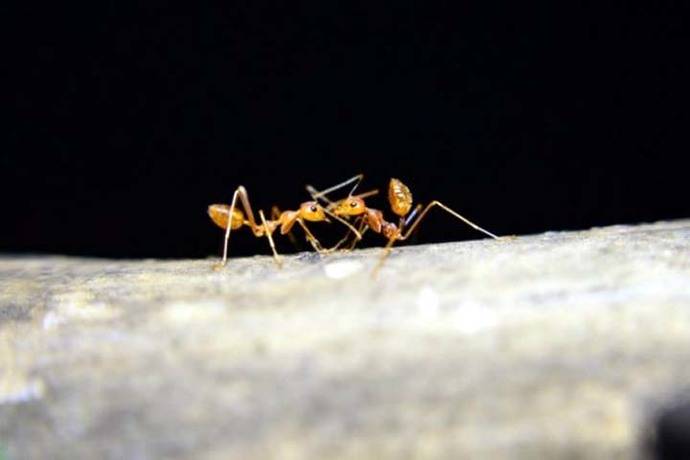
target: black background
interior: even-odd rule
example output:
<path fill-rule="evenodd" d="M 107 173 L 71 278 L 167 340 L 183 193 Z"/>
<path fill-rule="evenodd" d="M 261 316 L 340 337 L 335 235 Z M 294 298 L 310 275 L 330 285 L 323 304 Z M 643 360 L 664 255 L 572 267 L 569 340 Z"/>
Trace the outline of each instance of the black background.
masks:
<path fill-rule="evenodd" d="M 68 9 L 63 5 L 24 6 L 10 32 L 4 107 L 10 109 L 10 123 L 3 129 L 1 251 L 74 254 L 114 257 L 200 257 L 218 253 L 222 233 L 207 220 L 206 205 L 229 201 L 234 187 L 245 184 L 256 208 L 293 207 L 305 198 L 304 183 L 326 186 L 363 171 L 367 176 L 366 187 L 385 187 L 390 176 L 404 179 L 420 202 L 438 198 L 498 234 L 518 234 L 690 217 L 687 178 L 690 70 L 687 9 L 682 3 L 648 2 L 643 6 L 549 2 L 542 5 L 449 2 L 443 6 L 399 1 L 377 6 L 364 2 L 321 2 L 275 6 L 229 2 L 222 7 L 200 6 L 192 2 L 184 7 L 124 6 L 118 2 Z M 438 211 L 422 226 L 417 243 L 481 237 Z M 256 241 L 245 231 L 234 240 L 233 254 L 270 253 L 264 241 Z M 314 229 L 327 240 L 335 238 L 321 227 Z M 369 205 L 386 208 L 385 201 L 374 199 Z M 292 251 L 291 244 L 281 241 L 281 251 Z"/>

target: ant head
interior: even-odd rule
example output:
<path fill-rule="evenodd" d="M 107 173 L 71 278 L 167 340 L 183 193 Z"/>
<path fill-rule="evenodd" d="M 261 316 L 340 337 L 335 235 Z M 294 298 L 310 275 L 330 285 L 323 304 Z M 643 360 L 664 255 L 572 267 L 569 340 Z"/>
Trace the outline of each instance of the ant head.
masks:
<path fill-rule="evenodd" d="M 366 206 L 364 200 L 359 197 L 349 197 L 339 202 L 334 212 L 336 215 L 343 216 L 354 216 L 363 214 L 366 210 Z"/>
<path fill-rule="evenodd" d="M 324 209 L 315 201 L 309 201 L 301 204 L 299 211 L 301 217 L 305 220 L 313 222 L 320 222 L 326 220 Z"/>

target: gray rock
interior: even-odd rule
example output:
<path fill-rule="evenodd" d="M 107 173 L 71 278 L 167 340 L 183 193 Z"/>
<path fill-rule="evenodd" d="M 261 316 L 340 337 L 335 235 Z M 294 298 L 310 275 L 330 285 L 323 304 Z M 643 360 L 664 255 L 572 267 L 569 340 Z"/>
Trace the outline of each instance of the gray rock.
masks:
<path fill-rule="evenodd" d="M 267 256 L 232 260 L 223 271 L 212 270 L 213 260 L 175 261 L 118 261 L 55 257 L 0 257 L 0 447 L 10 459 L 307 458 L 627 458 L 643 456 L 652 421 L 660 409 L 686 394 L 690 375 L 690 220 L 639 226 L 617 226 L 580 232 L 555 232 L 500 241 L 487 240 L 396 248 L 376 279 L 371 276 L 380 248 L 322 257 L 310 253 L 287 257 L 281 270 Z"/>

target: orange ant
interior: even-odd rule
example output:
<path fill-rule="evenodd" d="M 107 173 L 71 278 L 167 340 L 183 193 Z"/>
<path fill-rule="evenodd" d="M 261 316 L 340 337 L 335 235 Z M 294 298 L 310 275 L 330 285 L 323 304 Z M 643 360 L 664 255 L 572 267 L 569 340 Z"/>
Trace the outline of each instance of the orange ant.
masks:
<path fill-rule="evenodd" d="M 330 222 L 326 216 L 330 216 L 344 225 L 349 229 L 348 233 L 354 232 L 356 240 L 361 239 L 361 234 L 349 222 L 325 209 L 316 201 L 303 202 L 297 210 L 289 210 L 281 212 L 273 206 L 271 220 L 266 219 L 263 210 L 259 210 L 261 224 L 257 224 L 249 200 L 247 191 L 243 186 L 239 186 L 235 191 L 230 205 L 222 204 L 213 204 L 208 207 L 208 213 L 213 222 L 225 231 L 223 254 L 220 266 L 226 265 L 231 231 L 246 226 L 250 227 L 255 237 L 267 237 L 277 265 L 281 267 L 282 263 L 275 246 L 272 235 L 275 230 L 279 228 L 282 235 L 289 234 L 296 222 L 304 229 L 307 240 L 318 253 L 328 253 L 333 249 L 324 249 L 318 240 L 310 231 L 305 222 Z M 371 191 L 358 196 L 363 197 L 374 195 Z M 243 210 L 236 205 L 238 196 Z"/>
<path fill-rule="evenodd" d="M 400 219 L 398 224 L 386 221 L 381 210 L 368 207 L 362 197 L 352 196 L 352 194 L 363 178 L 362 173 L 338 185 L 322 191 L 318 191 L 310 186 L 306 186 L 314 200 L 322 199 L 328 203 L 328 210 L 332 211 L 334 215 L 346 217 L 352 216 L 361 219 L 358 231 L 362 234 L 369 228 L 382 235 L 389 240 L 384 248 L 384 253 L 375 269 L 374 274 L 380 269 L 396 241 L 406 241 L 433 207 L 438 206 L 447 212 L 473 228 L 495 239 L 501 238 L 475 224 L 439 201 L 435 200 L 430 203 L 419 213 L 423 206 L 419 203 L 412 211 L 413 199 L 411 191 L 401 180 L 393 178 L 389 180 L 388 199 L 392 210 Z M 327 199 L 325 195 L 355 181 L 355 184 L 349 195 L 344 199 L 334 202 Z M 353 242 L 352 248 L 357 243 L 358 239 Z"/>

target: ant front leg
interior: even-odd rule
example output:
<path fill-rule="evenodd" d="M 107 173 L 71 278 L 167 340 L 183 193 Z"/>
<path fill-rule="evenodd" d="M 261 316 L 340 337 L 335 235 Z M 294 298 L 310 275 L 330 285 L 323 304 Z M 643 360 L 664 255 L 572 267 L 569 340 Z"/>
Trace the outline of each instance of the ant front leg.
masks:
<path fill-rule="evenodd" d="M 325 250 L 325 252 L 330 253 L 337 251 L 349 238 L 351 233 L 354 233 L 355 236 L 349 248 L 343 249 L 341 251 L 347 252 L 351 251 L 354 247 L 358 241 L 360 241 L 364 233 L 362 224 L 359 229 L 353 230 L 354 228 L 353 226 L 352 229 L 348 226 L 348 229 L 344 237 L 339 240 L 334 246 Z"/>
<path fill-rule="evenodd" d="M 320 254 L 327 253 L 328 251 L 322 247 L 319 241 L 312 233 L 302 219 L 298 218 L 296 220 L 298 224 L 302 227 L 305 233 L 305 236 L 307 240 L 312 246 L 315 251 Z"/>
<path fill-rule="evenodd" d="M 365 219 L 360 217 L 360 221 L 358 230 L 362 236 L 369 230 L 369 226 L 367 224 Z M 348 248 L 347 247 L 346 251 L 352 251 L 355 247 L 359 240 L 355 238 L 352 241 Z"/>

